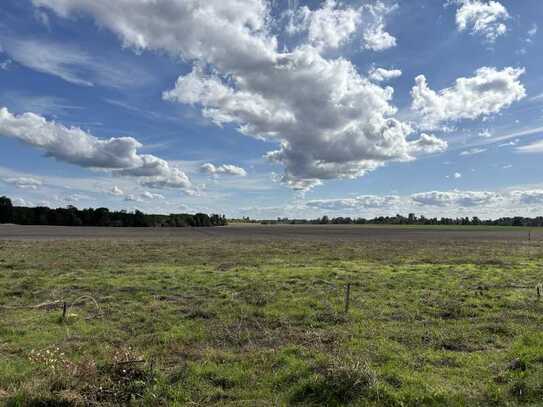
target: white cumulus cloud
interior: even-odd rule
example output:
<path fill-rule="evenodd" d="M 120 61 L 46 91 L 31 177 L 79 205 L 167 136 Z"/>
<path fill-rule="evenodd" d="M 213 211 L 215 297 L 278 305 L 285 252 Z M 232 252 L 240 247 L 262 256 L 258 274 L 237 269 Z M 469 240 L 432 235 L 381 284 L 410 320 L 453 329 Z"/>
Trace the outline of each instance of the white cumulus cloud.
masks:
<path fill-rule="evenodd" d="M 318 180 L 336 178 L 353 178 L 375 169 L 390 160 L 408 160 L 413 149 L 405 138 L 413 132 L 408 125 L 393 118 L 396 110 L 389 102 L 392 96 L 392 88 L 383 88 L 361 77 L 350 62 L 343 59 L 326 60 L 313 47 L 304 47 L 285 54 L 278 54 L 276 62 L 262 68 L 266 73 L 243 72 L 243 77 L 239 77 L 235 87 L 230 86 L 219 76 L 196 67 L 190 74 L 179 78 L 174 89 L 165 93 L 164 99 L 200 105 L 204 114 L 218 124 L 236 123 L 243 134 L 279 141 L 282 148 L 268 154 L 268 158 L 286 166 L 284 182 L 312 184 Z"/>
<path fill-rule="evenodd" d="M 318 200 L 313 200 L 306 202 L 306 206 L 316 209 L 336 211 L 348 210 L 372 209 L 390 207 L 396 205 L 400 202 L 400 197 L 392 195 L 388 196 L 366 195 L 358 196 L 354 198 Z"/>
<path fill-rule="evenodd" d="M 448 147 L 448 143 L 444 140 L 440 139 L 433 135 L 422 133 L 419 139 L 409 143 L 409 148 L 411 152 L 417 154 L 417 153 L 430 154 L 437 153 L 445 151 Z"/>
<path fill-rule="evenodd" d="M 519 78 L 524 73 L 524 69 L 510 67 L 500 70 L 490 67 L 482 67 L 476 71 L 474 76 L 468 78 L 462 77 L 457 79 L 454 86 L 437 92 L 429 88 L 425 75 L 420 75 L 415 79 L 416 83 L 411 92 L 413 100 L 412 107 L 423 119 L 422 127 L 433 128 L 444 122 L 468 119 L 475 119 L 497 113 L 526 96 L 526 91 Z"/>
<path fill-rule="evenodd" d="M 503 198 L 501 194 L 493 192 L 479 191 L 431 191 L 411 195 L 411 199 L 418 204 L 432 206 L 441 206 L 439 207 L 452 206 L 469 207 L 485 205 L 497 202 Z"/>
<path fill-rule="evenodd" d="M 355 37 L 360 37 L 362 48 L 375 51 L 381 51 L 396 46 L 396 40 L 385 28 L 385 21 L 388 14 L 395 10 L 397 6 L 391 6 L 379 1 L 372 4 L 365 4 L 357 7 L 347 6 L 335 0 L 326 0 L 320 9 L 311 10 L 307 5 L 295 10 L 289 10 L 290 20 L 286 31 L 291 34 L 306 32 L 308 42 L 321 50 L 334 49 L 339 48 L 354 40 Z"/>
<path fill-rule="evenodd" d="M 305 6 L 292 13 L 290 23 L 287 29 L 290 34 L 302 31 L 307 31 L 308 40 L 317 47 L 322 49 L 339 48 L 349 41 L 357 30 L 361 20 L 361 8 L 355 9 L 350 7 L 343 9 L 338 7 L 338 3 L 333 0 L 327 0 L 321 9 L 311 10 Z"/>
<path fill-rule="evenodd" d="M 77 127 L 66 127 L 52 121 L 47 121 L 44 117 L 31 113 L 16 115 L 9 112 L 7 108 L 0 108 L 0 135 L 17 139 L 29 145 L 45 151 L 46 155 L 61 161 L 87 168 L 97 168 L 109 170 L 118 175 L 144 177 L 144 182 L 149 185 L 161 183 L 173 188 L 190 189 L 191 185 L 190 180 L 180 169 L 172 167 L 166 161 L 154 156 L 139 154 L 138 151 L 143 145 L 131 137 L 121 137 L 106 139 L 99 139 Z"/>
<path fill-rule="evenodd" d="M 385 30 L 385 17 L 397 9 L 397 5 L 390 6 L 380 1 L 373 4 L 366 5 L 368 14 L 371 16 L 369 20 L 367 28 L 363 31 L 363 47 L 370 50 L 377 51 L 381 51 L 397 46 L 397 39 Z"/>
<path fill-rule="evenodd" d="M 377 82 L 385 82 L 399 77 L 402 75 L 402 71 L 398 69 L 391 69 L 391 70 L 383 68 L 372 68 L 369 73 L 369 78 Z"/>
<path fill-rule="evenodd" d="M 268 153 L 267 158 L 284 167 L 283 182 L 296 189 L 308 189 L 327 179 L 359 177 L 391 161 L 411 160 L 429 140 L 410 141 L 413 130 L 408 124 L 395 118 L 397 110 L 392 104 L 393 88 L 381 86 L 362 76 L 351 62 L 341 57 L 328 58 L 324 56 L 320 45 L 333 46 L 344 43 L 351 35 L 351 22 L 358 21 L 344 5 L 329 1 L 310 18 L 316 21 L 311 40 L 290 50 L 279 49 L 277 36 L 273 35 L 270 2 L 262 0 L 157 0 L 33 0 L 35 5 L 50 8 L 63 18 L 86 14 L 92 16 L 99 24 L 117 34 L 124 45 L 140 50 L 159 50 L 192 62 L 194 66 L 192 72 L 178 78 L 174 88 L 162 94 L 165 100 L 194 105 L 202 109 L 203 114 L 218 125 L 234 124 L 242 134 L 275 142 L 279 148 Z M 379 1 L 362 6 L 360 28 L 363 48 L 381 51 L 396 44 L 396 39 L 385 31 L 385 18 L 396 8 Z M 341 21 L 336 32 L 328 31 L 330 21 Z"/>
<path fill-rule="evenodd" d="M 506 9 L 499 1 L 473 0 L 458 0 L 460 6 L 457 11 L 456 16 L 456 23 L 459 31 L 468 31 L 473 35 L 477 35 L 481 36 L 489 43 L 494 43 L 498 37 L 503 36 L 507 31 L 506 21 L 511 17 Z"/>
<path fill-rule="evenodd" d="M 247 176 L 247 172 L 243 168 L 233 165 L 225 164 L 217 166 L 211 163 L 206 163 L 200 166 L 200 172 L 210 175 L 217 175 L 219 174 L 237 176 L 243 176 L 241 177 Z"/>
<path fill-rule="evenodd" d="M 98 23 L 118 35 L 124 45 L 141 50 L 149 49 L 164 50 L 176 56 L 182 56 L 190 60 L 201 60 L 215 65 L 224 73 L 242 64 L 247 67 L 257 68 L 258 64 L 273 57 L 277 42 L 275 38 L 267 35 L 267 22 L 269 15 L 269 3 L 264 0 L 167 0 L 117 0 L 113 2 L 108 0 L 32 0 L 36 6 L 49 8 L 64 18 L 84 13 L 93 16 Z"/>

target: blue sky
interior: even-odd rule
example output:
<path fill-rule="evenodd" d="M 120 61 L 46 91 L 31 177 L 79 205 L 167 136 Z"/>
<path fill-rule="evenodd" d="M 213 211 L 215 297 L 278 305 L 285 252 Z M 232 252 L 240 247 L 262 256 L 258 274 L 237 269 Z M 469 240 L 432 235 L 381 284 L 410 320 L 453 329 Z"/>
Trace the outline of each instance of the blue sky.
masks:
<path fill-rule="evenodd" d="M 149 212 L 205 211 L 256 217 L 370 216 L 412 212 L 434 216 L 480 216 L 541 215 L 543 211 L 543 49 L 542 45 L 543 11 L 539 0 L 302 1 L 286 0 L 160 0 L 152 3 L 136 0 L 33 0 L 4 0 L 0 12 L 0 191 L 20 204 L 140 209 Z"/>

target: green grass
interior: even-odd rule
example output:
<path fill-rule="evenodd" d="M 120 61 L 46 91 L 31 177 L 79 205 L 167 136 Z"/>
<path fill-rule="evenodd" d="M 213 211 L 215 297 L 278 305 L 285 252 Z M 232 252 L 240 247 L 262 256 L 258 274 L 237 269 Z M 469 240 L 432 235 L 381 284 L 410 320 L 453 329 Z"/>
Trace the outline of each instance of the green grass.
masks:
<path fill-rule="evenodd" d="M 427 406 L 488 406 L 543 405 L 543 299 L 536 298 L 536 285 L 543 280 L 543 242 L 485 242 L 373 241 L 334 243 L 294 241 L 253 242 L 216 240 L 188 242 L 123 242 L 101 241 L 57 242 L 0 242 L 0 404 L 11 406 L 42 405 L 129 405 L 273 406 L 280 405 Z M 353 284 L 350 313 L 343 314 L 344 284 Z M 64 320 L 60 306 L 34 308 L 30 306 L 60 300 L 71 305 Z"/>

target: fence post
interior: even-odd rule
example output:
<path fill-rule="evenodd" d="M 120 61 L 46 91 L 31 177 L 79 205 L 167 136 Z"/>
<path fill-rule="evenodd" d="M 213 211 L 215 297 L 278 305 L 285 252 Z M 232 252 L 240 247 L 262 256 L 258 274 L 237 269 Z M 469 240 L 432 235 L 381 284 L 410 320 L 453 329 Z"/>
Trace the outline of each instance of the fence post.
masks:
<path fill-rule="evenodd" d="M 349 283 L 348 282 L 345 288 L 345 304 L 344 313 L 347 314 L 349 310 L 350 304 L 350 298 L 351 284 Z"/>
<path fill-rule="evenodd" d="M 63 308 L 62 319 L 65 320 L 66 320 L 67 308 L 67 303 L 65 302 L 63 302 Z"/>

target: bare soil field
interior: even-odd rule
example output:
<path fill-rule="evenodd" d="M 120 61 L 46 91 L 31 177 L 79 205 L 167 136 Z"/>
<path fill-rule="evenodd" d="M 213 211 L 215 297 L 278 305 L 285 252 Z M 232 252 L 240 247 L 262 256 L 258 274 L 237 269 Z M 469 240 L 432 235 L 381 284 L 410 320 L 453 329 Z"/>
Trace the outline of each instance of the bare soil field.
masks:
<path fill-rule="evenodd" d="M 528 228 L 440 226 L 381 226 L 349 225 L 238 225 L 224 227 L 206 228 L 131 228 L 85 227 L 30 226 L 8 225 L 0 225 L 0 240 L 93 240 L 97 239 L 148 240 L 204 240 L 212 238 L 235 240 L 294 240 L 327 241 L 379 240 L 455 240 L 491 240 L 495 241 L 528 240 L 530 233 L 532 240 L 543 240 L 543 231 L 534 230 L 530 232 Z"/>

